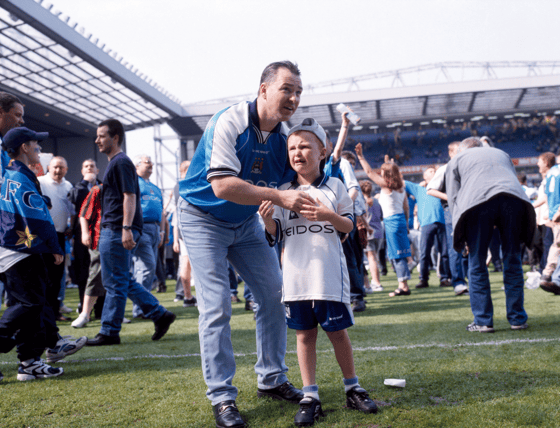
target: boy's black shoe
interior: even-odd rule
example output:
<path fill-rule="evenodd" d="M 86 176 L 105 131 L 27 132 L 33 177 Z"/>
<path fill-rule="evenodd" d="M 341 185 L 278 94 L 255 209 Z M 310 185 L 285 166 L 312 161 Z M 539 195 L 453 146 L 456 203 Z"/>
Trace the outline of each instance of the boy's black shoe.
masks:
<path fill-rule="evenodd" d="M 296 404 L 300 402 L 304 395 L 302 391 L 294 387 L 291 383 L 288 381 L 274 388 L 270 389 L 258 389 L 257 394 L 258 398 L 265 397 L 270 397 L 274 399 L 287 401 Z"/>
<path fill-rule="evenodd" d="M 313 426 L 315 422 L 320 417 L 324 416 L 322 409 L 320 400 L 318 400 L 312 397 L 305 397 L 299 402 L 300 406 L 298 411 L 294 418 L 294 422 L 296 426 Z"/>
<path fill-rule="evenodd" d="M 253 301 L 249 300 L 246 300 L 245 306 L 245 310 L 248 311 L 253 311 L 254 304 Z"/>
<path fill-rule="evenodd" d="M 165 335 L 169 329 L 170 325 L 175 321 L 176 315 L 170 311 L 166 311 L 157 321 L 154 321 L 155 331 L 152 336 L 152 340 L 156 341 L 161 339 Z"/>
<path fill-rule="evenodd" d="M 242 428 L 247 427 L 239 412 L 235 404 L 235 400 L 227 400 L 219 403 L 213 406 L 213 410 L 217 428 Z"/>
<path fill-rule="evenodd" d="M 347 399 L 346 404 L 348 408 L 355 409 L 365 413 L 377 413 L 378 409 L 375 403 L 369 396 L 365 389 L 359 387 L 355 387 L 350 390 L 346 393 Z"/>
<path fill-rule="evenodd" d="M 100 333 L 96 335 L 94 339 L 88 339 L 86 345 L 87 346 L 96 346 L 113 345 L 117 345 L 121 343 L 120 341 L 120 337 L 118 336 L 107 336 Z"/>

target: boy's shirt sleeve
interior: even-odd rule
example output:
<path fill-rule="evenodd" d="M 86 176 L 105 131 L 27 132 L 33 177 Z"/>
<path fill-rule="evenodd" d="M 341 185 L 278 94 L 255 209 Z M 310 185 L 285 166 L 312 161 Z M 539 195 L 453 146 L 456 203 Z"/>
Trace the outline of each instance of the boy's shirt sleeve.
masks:
<path fill-rule="evenodd" d="M 51 217 L 44 199 L 38 190 L 38 183 L 33 173 L 23 164 L 16 162 L 6 168 L 4 172 L 4 179 L 0 192 L 0 246 L 15 251 L 33 254 L 49 253 L 64 254 L 58 242 L 57 234 Z"/>

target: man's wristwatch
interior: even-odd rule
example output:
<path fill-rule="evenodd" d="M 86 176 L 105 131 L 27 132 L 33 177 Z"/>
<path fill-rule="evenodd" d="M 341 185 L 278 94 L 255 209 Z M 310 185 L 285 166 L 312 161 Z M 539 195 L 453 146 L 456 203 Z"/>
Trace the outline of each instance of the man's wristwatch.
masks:
<path fill-rule="evenodd" d="M 132 226 L 127 226 L 123 225 L 123 230 L 131 230 L 132 228 Z"/>

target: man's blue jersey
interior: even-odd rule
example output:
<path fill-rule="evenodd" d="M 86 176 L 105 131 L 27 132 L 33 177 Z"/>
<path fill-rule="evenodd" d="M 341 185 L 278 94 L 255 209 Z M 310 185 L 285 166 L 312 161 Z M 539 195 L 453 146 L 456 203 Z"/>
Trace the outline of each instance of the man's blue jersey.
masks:
<path fill-rule="evenodd" d="M 140 176 L 138 177 L 141 199 L 141 205 L 144 223 L 156 222 L 160 224 L 163 208 L 163 199 L 161 191 L 155 184 L 145 180 Z"/>
<path fill-rule="evenodd" d="M 274 188 L 290 180 L 294 173 L 289 167 L 287 151 L 287 128 L 280 122 L 273 131 L 269 133 L 260 131 L 256 100 L 252 103 L 243 102 L 227 108 L 215 114 L 208 124 L 196 150 L 185 178 L 179 182 L 180 196 L 193 205 L 221 220 L 233 223 L 242 222 L 258 211 L 258 205 L 241 205 L 216 197 L 209 181 L 212 177 L 225 176 L 235 176 L 253 185 Z"/>

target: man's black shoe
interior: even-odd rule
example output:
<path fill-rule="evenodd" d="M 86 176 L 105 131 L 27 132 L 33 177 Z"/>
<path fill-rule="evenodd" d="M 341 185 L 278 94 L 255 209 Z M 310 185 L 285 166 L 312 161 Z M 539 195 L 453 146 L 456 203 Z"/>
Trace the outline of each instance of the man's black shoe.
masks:
<path fill-rule="evenodd" d="M 270 389 L 258 389 L 257 394 L 258 398 L 265 397 L 270 397 L 274 399 L 287 401 L 293 403 L 299 403 L 304 396 L 303 392 L 299 389 L 296 388 L 288 381 L 274 388 Z"/>
<path fill-rule="evenodd" d="M 346 404 L 348 408 L 355 409 L 365 413 L 377 413 L 378 409 L 375 403 L 369 396 L 367 392 L 363 388 L 357 387 L 350 390 L 346 393 L 347 399 Z"/>
<path fill-rule="evenodd" d="M 352 311 L 355 312 L 362 312 L 366 310 L 366 305 L 364 300 L 354 300 L 352 303 Z"/>
<path fill-rule="evenodd" d="M 247 427 L 239 412 L 233 400 L 227 400 L 219 403 L 213 406 L 213 410 L 217 428 L 242 428 Z"/>
<path fill-rule="evenodd" d="M 424 280 L 420 280 L 420 282 L 414 287 L 418 289 L 423 288 L 428 288 L 429 286 L 428 281 Z"/>
<path fill-rule="evenodd" d="M 450 279 L 442 279 L 440 282 L 440 287 L 450 287 L 452 286 L 451 281 Z"/>
<path fill-rule="evenodd" d="M 120 340 L 120 336 L 108 336 L 100 333 L 96 335 L 94 339 L 88 339 L 86 343 L 86 346 L 96 346 L 113 345 L 117 345 L 121 343 Z"/>
<path fill-rule="evenodd" d="M 248 311 L 253 311 L 254 304 L 253 301 L 249 300 L 246 300 L 245 305 L 245 310 Z"/>
<path fill-rule="evenodd" d="M 170 311 L 166 311 L 161 318 L 154 322 L 155 327 L 155 331 L 151 339 L 155 341 L 162 339 L 161 338 L 165 335 L 169 329 L 170 325 L 175 321 L 176 315 Z"/>
<path fill-rule="evenodd" d="M 295 414 L 294 422 L 296 426 L 313 426 L 315 422 L 320 417 L 324 416 L 322 409 L 320 400 L 318 400 L 312 397 L 306 397 L 300 401 L 300 407 L 296 415 Z"/>

